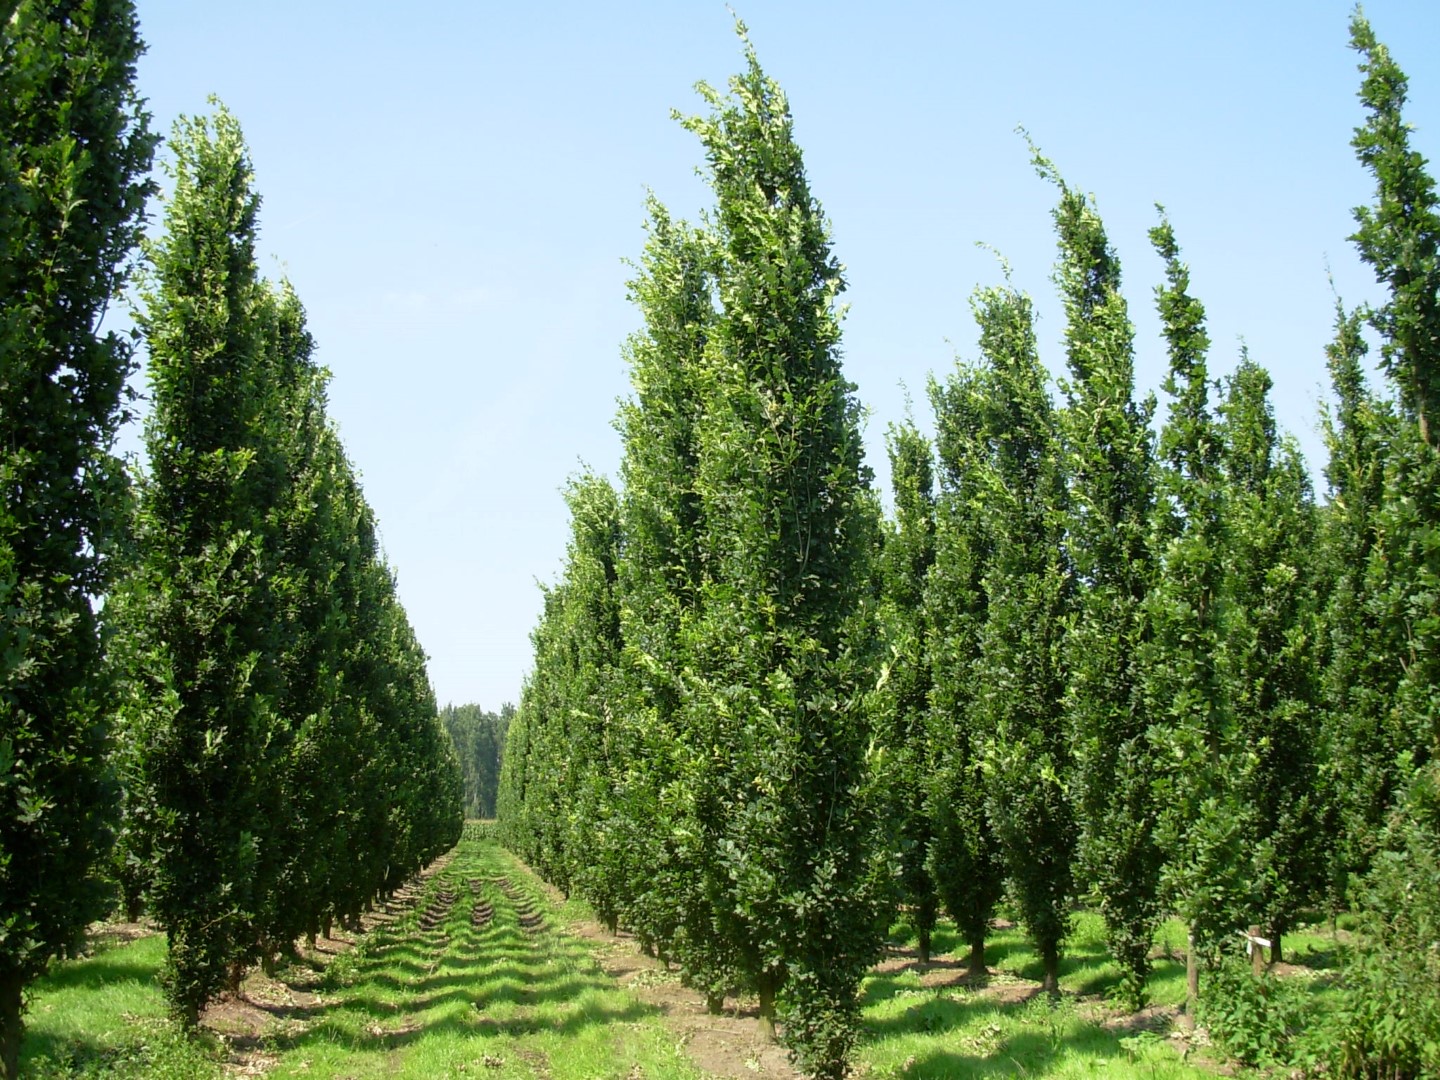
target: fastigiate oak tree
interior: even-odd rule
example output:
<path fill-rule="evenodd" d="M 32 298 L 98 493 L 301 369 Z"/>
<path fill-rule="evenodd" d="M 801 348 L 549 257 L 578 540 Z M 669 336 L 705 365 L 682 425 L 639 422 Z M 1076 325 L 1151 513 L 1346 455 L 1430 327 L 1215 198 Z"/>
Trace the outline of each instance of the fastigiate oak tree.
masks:
<path fill-rule="evenodd" d="M 1044 989 L 1058 995 L 1059 954 L 1070 925 L 1076 833 L 1068 782 L 1071 766 L 1063 703 L 1065 683 L 1062 655 L 1073 577 L 1062 542 L 1065 506 L 1065 475 L 1055 416 L 1035 342 L 1033 310 L 1029 298 L 1008 286 L 979 290 L 971 302 L 980 331 L 985 404 L 983 441 L 987 450 L 980 477 L 993 552 L 985 570 L 986 618 L 980 630 L 974 710 L 983 739 L 982 766 L 985 779 L 986 808 L 1019 917 L 1042 959 Z"/>
<path fill-rule="evenodd" d="M 711 113 L 683 120 L 704 146 L 716 204 L 713 214 L 717 316 L 705 348 L 697 488 L 706 525 L 701 546 L 708 568 L 690 657 L 704 683 L 687 703 L 689 735 L 705 753 L 714 748 L 713 788 L 724 810 L 707 887 L 715 897 L 716 930 L 733 944 L 742 976 L 759 994 L 762 1023 L 783 1018 L 786 1041 L 804 1071 L 826 1077 L 844 1075 L 858 1026 L 858 984 L 881 947 L 888 873 L 867 757 L 869 731 L 864 705 L 874 611 L 866 602 L 875 524 L 859 430 L 859 406 L 840 366 L 837 297 L 844 284 L 821 210 L 810 189 L 785 96 L 763 70 L 747 40 L 745 70 L 731 80 L 729 96 L 701 84 Z"/>
<path fill-rule="evenodd" d="M 142 227 L 154 141 L 134 85 L 136 63 L 143 50 L 131 2 L 20 2 L 0 3 L 0 859 L 0 1076 L 16 1075 L 24 988 L 55 957 L 76 949 L 85 926 L 107 903 L 97 866 L 108 852 L 116 799 L 106 760 L 107 718 L 114 699 L 103 670 L 101 635 L 93 600 L 107 591 L 113 553 L 125 523 L 124 473 L 113 451 L 134 344 L 120 333 L 102 331 L 104 315 L 124 284 Z"/>
<path fill-rule="evenodd" d="M 1135 400 L 1133 330 L 1121 286 L 1120 265 L 1092 199 L 1067 185 L 1050 162 L 1036 153 L 1035 165 L 1060 191 L 1053 217 L 1060 248 L 1055 277 L 1065 306 L 1068 379 L 1061 383 L 1066 405 L 1058 416 L 1070 482 L 1065 541 L 1075 569 L 1076 597 L 1063 649 L 1067 678 L 1065 706 L 1072 742 L 1080 877 L 1097 892 L 1110 951 L 1122 968 L 1122 991 L 1132 1008 L 1142 1006 L 1151 944 L 1161 912 L 1158 894 L 1160 853 L 1154 838 L 1153 760 L 1140 659 L 1149 634 L 1145 603 L 1154 571 L 1149 528 L 1154 505 L 1154 399 Z"/>

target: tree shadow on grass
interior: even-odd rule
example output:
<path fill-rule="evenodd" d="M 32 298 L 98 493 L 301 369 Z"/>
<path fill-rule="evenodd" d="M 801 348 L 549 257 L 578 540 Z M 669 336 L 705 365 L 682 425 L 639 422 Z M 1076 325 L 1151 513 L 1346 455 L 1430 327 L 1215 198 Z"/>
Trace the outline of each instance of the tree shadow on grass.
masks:
<path fill-rule="evenodd" d="M 483 1039 L 497 1036 L 524 1037 L 543 1033 L 563 1038 L 575 1035 L 587 1027 L 634 1023 L 658 1014 L 656 1007 L 636 1001 L 616 1007 L 588 1001 L 559 1018 L 538 1015 L 526 1008 L 502 1017 L 487 1017 L 478 1010 L 450 1013 L 429 1021 L 416 1020 L 414 1010 L 386 1011 L 383 1017 L 356 1030 L 337 1009 L 329 1011 L 301 1032 L 270 1034 L 265 1041 L 268 1048 L 281 1053 L 298 1052 L 321 1045 L 343 1044 L 359 1052 L 396 1051 L 426 1038 L 445 1035 Z"/>
<path fill-rule="evenodd" d="M 341 1044 L 362 1052 L 392 1053 L 430 1036 L 477 1039 L 541 1034 L 564 1037 L 593 1026 L 633 1023 L 659 1014 L 658 1007 L 615 994 L 615 988 L 582 947 L 549 928 L 526 931 L 519 924 L 516 906 L 531 906 L 549 916 L 549 904 L 521 888 L 512 896 L 451 883 L 448 887 L 459 894 L 452 914 L 434 930 L 386 928 L 377 942 L 357 955 L 343 987 L 337 987 L 298 1025 L 279 1025 L 262 1036 L 266 1052 L 299 1053 L 324 1045 Z M 482 898 L 493 908 L 487 924 L 472 924 L 473 904 Z"/>
<path fill-rule="evenodd" d="M 1102 1068 L 1127 1053 L 1120 1040 L 1124 1035 L 1077 1021 L 1063 1006 L 1050 1012 L 1044 1006 L 1050 999 L 1038 991 L 1027 1001 L 1002 1002 L 980 992 L 962 996 L 940 995 L 917 1003 L 897 1016 L 865 1020 L 860 1041 L 873 1046 L 887 1041 L 934 1037 L 920 1052 L 911 1054 L 896 1075 L 921 1080 L 932 1078 L 1043 1075 L 1062 1067 L 1068 1071 Z M 1017 1020 L 1024 1026 L 1014 1031 Z"/>
<path fill-rule="evenodd" d="M 897 1015 L 880 1019 L 866 1019 L 862 1029 L 861 1040 L 866 1043 L 903 1035 L 918 1034 L 939 1034 L 967 1025 L 986 1013 L 998 1013 L 1002 1007 L 995 1001 L 976 994 L 961 997 L 933 995 L 917 999 L 914 1005 Z"/>
<path fill-rule="evenodd" d="M 1010 1037 L 987 1053 L 980 1049 L 970 1053 L 949 1048 L 938 1048 L 931 1052 L 914 1056 L 898 1075 L 910 1080 L 954 1080 L 958 1078 L 991 1077 L 1043 1076 L 1061 1064 L 1061 1058 L 1068 1058 L 1067 1068 L 1074 1064 L 1073 1058 L 1078 1048 L 1065 1039 L 1056 1040 L 1039 1033 L 1024 1033 Z M 1093 1053 L 1086 1052 L 1090 1068 L 1106 1069 L 1109 1063 L 1123 1054 L 1118 1046 L 1112 1051 L 1102 1049 L 1103 1044 L 1095 1044 Z"/>
<path fill-rule="evenodd" d="M 93 990 L 120 983 L 150 984 L 155 980 L 156 964 L 150 962 L 108 952 L 79 962 L 58 965 L 45 975 L 34 989 L 48 992 L 60 990 Z"/>

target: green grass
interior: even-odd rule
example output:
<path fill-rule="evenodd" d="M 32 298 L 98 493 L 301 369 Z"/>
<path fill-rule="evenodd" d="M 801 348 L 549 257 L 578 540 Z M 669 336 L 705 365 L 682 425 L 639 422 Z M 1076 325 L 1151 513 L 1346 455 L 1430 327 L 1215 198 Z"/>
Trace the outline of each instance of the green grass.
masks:
<path fill-rule="evenodd" d="M 443 872 L 431 878 L 419 903 L 396 924 L 370 933 L 361 948 L 344 956 L 327 970 L 319 987 L 322 1006 L 310 1021 L 273 1039 L 269 1048 L 278 1056 L 272 1076 L 430 1077 L 459 1076 L 587 1078 L 632 1076 L 688 1078 L 697 1076 L 660 1021 L 657 1012 L 605 977 L 582 942 L 560 933 L 537 885 L 498 846 L 465 842 Z M 421 928 L 420 916 L 443 889 L 456 895 L 443 922 L 428 930 Z M 487 926 L 473 927 L 470 915 L 477 901 L 490 905 L 495 913 Z M 546 919 L 540 927 L 527 931 L 519 921 L 522 909 L 533 909 Z"/>
<path fill-rule="evenodd" d="M 700 1075 L 657 1010 L 603 973 L 588 942 L 563 932 L 565 922 L 588 916 L 582 903 L 551 904 L 539 884 L 493 841 L 465 838 L 446 867 L 429 878 L 415 906 L 365 937 L 354 950 L 283 969 L 275 982 L 252 983 L 251 1021 L 250 1027 L 195 1042 L 181 1038 L 167 1019 L 156 981 L 165 948 L 162 936 L 101 946 L 87 959 L 60 964 L 33 988 L 22 1055 L 24 1076 L 217 1077 L 226 1057 L 278 1077 L 458 1077 L 692 1080 Z M 861 1077 L 1204 1077 L 1216 1074 L 1211 1060 L 1160 1034 L 1106 1028 L 1107 999 L 1120 974 L 1106 954 L 1098 916 L 1078 914 L 1061 969 L 1062 999 L 1030 996 L 1041 976 L 1040 961 L 1017 927 L 997 930 L 988 943 L 989 987 L 977 990 L 956 981 L 960 970 L 891 963 L 862 986 L 864 1026 L 855 1058 Z M 1151 1003 L 1171 1007 L 1184 999 L 1183 931 L 1174 922 L 1161 928 L 1150 994 Z M 1316 967 L 1334 966 L 1341 950 L 1328 926 L 1300 930 L 1286 938 L 1286 961 Z M 1333 990 L 1327 977 L 1300 974 L 1318 1014 L 1328 1009 Z M 937 959 L 966 952 L 944 924 L 933 940 Z M 444 890 L 454 897 L 443 917 L 427 928 L 420 919 Z M 913 934 L 902 920 L 891 934 L 896 947 L 913 946 Z M 488 924 L 471 924 L 477 903 L 494 909 Z M 522 926 L 522 915 L 541 917 L 538 925 Z"/>
<path fill-rule="evenodd" d="M 21 1075 L 37 1077 L 106 1076 L 186 1080 L 219 1074 L 212 1043 L 184 1039 L 166 1017 L 166 1008 L 156 980 L 166 950 L 163 936 L 155 935 L 124 944 L 101 942 L 89 958 L 59 964 L 31 988 L 25 1035 L 21 1050 Z"/>
<path fill-rule="evenodd" d="M 1183 1051 L 1158 1034 L 1105 1029 L 1098 1021 L 1108 1014 L 1104 999 L 1119 982 L 1120 970 L 1105 952 L 1102 923 L 1096 914 L 1079 913 L 1060 965 L 1062 996 L 1058 1001 L 1034 993 L 1043 975 L 1042 961 L 1016 926 L 993 932 L 987 943 L 986 962 L 994 971 L 983 990 L 960 984 L 925 987 L 913 965 L 897 973 L 874 974 L 867 979 L 863 991 L 865 1028 L 859 1057 L 871 1076 L 918 1078 L 1012 1076 L 1060 1077 L 1131 1076 L 1166 1078 L 1215 1076 L 1214 1071 L 1182 1060 Z M 1176 1005 L 1184 998 L 1184 961 L 1172 945 L 1165 959 L 1164 933 L 1179 934 L 1179 924 L 1164 929 L 1150 989 L 1151 1004 Z M 932 939 L 936 958 L 948 954 L 962 958 L 968 951 L 944 923 Z M 892 944 L 913 947 L 914 933 L 903 921 L 892 931 Z"/>

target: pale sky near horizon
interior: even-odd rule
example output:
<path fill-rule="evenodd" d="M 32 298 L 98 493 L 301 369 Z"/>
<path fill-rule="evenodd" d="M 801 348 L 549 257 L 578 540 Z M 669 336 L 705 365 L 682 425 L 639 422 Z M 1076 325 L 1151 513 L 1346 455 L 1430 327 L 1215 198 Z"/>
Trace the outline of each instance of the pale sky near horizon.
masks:
<path fill-rule="evenodd" d="M 261 273 L 293 281 L 332 379 L 329 408 L 363 480 L 441 703 L 518 701 L 540 603 L 538 583 L 558 575 L 569 528 L 560 489 L 582 462 L 614 477 L 621 453 L 612 420 L 628 385 L 620 346 L 639 323 L 624 286 L 642 246 L 647 188 L 683 217 L 709 206 L 699 145 L 669 115 L 700 110 L 696 80 L 722 86 L 743 60 L 722 0 L 532 6 L 440 0 L 410 12 L 374 2 L 136 0 L 147 50 L 138 78 L 160 131 L 218 94 L 245 128 L 261 197 Z M 847 268 L 844 365 L 868 411 L 867 459 L 885 485 L 885 426 L 904 417 L 907 386 L 918 421 L 928 427 L 927 379 L 976 354 L 969 293 L 1001 279 L 993 245 L 1037 304 L 1042 352 L 1053 373 L 1063 373 L 1063 319 L 1052 282 L 1054 189 L 1034 174 L 1020 124 L 1074 186 L 1093 193 L 1122 262 L 1136 338 L 1138 390 L 1158 392 L 1166 361 L 1151 300 L 1162 270 L 1145 237 L 1164 203 L 1209 316 L 1212 375 L 1228 373 L 1243 343 L 1274 376 L 1277 420 L 1300 440 L 1318 482 L 1324 462 L 1317 426 L 1334 305 L 1328 272 L 1348 303 L 1379 297 L 1346 238 L 1372 187 L 1348 144 L 1361 115 L 1347 1 L 1161 4 L 1151 2 L 831 3 L 734 0 L 765 68 L 787 90 L 813 190 L 832 222 L 835 252 Z M 1440 157 L 1440 2 L 1371 0 L 1364 11 L 1409 77 L 1414 146 Z"/>

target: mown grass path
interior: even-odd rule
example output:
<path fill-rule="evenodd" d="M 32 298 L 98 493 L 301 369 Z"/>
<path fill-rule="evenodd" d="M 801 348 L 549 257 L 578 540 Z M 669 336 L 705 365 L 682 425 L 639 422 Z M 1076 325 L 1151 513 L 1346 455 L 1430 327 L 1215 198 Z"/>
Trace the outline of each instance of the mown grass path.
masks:
<path fill-rule="evenodd" d="M 657 1010 L 620 988 L 600 970 L 583 943 L 554 927 L 538 885 L 494 844 L 465 841 L 442 867 L 429 874 L 394 919 L 373 928 L 353 950 L 334 957 L 320 973 L 292 966 L 284 982 L 302 1003 L 254 1046 L 255 1063 L 273 1076 L 432 1077 L 461 1076 L 587 1078 L 698 1077 L 661 1021 Z"/>

